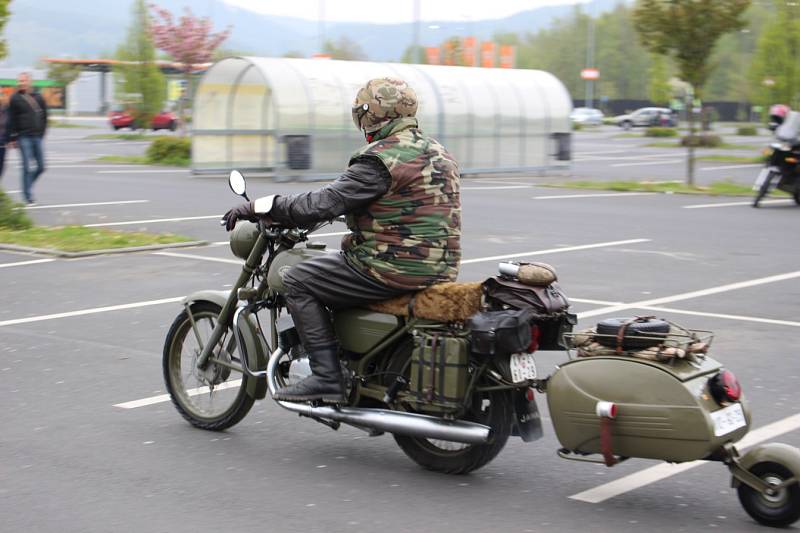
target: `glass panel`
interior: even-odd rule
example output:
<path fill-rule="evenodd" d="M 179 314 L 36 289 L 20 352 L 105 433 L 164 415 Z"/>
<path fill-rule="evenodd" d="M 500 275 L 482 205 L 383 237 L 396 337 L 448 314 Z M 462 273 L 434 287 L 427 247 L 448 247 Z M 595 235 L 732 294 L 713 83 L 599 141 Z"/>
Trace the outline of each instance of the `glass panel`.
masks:
<path fill-rule="evenodd" d="M 231 168 L 240 169 L 247 169 L 263 167 L 262 160 L 262 154 L 263 144 L 261 135 L 235 135 L 230 138 L 232 145 L 232 157 Z"/>
<path fill-rule="evenodd" d="M 523 97 L 511 74 L 509 69 L 498 69 L 489 76 L 481 77 L 490 86 L 498 104 L 498 116 L 497 139 L 499 155 L 498 166 L 502 168 L 519 168 L 525 164 L 521 159 L 523 147 L 520 146 L 520 142 L 523 137 L 524 120 L 523 115 L 524 106 Z"/>
<path fill-rule="evenodd" d="M 193 117 L 194 121 L 192 125 L 193 129 L 223 129 L 227 127 L 228 111 L 228 99 L 231 89 L 231 85 L 243 68 L 247 67 L 247 62 L 240 59 L 229 59 L 220 62 L 211 67 L 203 77 L 195 96 Z"/>
<path fill-rule="evenodd" d="M 265 102 L 269 89 L 258 68 L 252 67 L 247 70 L 234 89 L 233 98 L 231 104 L 231 117 L 230 128 L 234 130 L 263 130 L 265 121 L 264 112 Z"/>
<path fill-rule="evenodd" d="M 209 135 L 195 134 L 192 138 L 192 166 L 196 169 L 229 169 L 231 168 L 227 155 L 227 137 L 220 135 Z"/>

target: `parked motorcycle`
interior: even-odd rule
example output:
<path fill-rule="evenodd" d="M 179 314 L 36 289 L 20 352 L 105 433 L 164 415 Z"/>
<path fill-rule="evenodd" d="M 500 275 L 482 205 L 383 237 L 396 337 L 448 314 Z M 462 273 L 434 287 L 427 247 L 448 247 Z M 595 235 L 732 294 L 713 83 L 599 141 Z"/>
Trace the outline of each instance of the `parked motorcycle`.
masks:
<path fill-rule="evenodd" d="M 708 354 L 713 335 L 651 318 L 606 319 L 593 330 L 571 334 L 576 317 L 566 311 L 568 304 L 547 267 L 500 263 L 500 275 L 480 283 L 437 284 L 409 299 L 378 304 L 379 309 L 350 309 L 333 312 L 333 322 L 341 347 L 341 369 L 346 378 L 346 405 L 276 402 L 284 408 L 337 430 L 344 423 L 376 436 L 388 431 L 408 457 L 427 469 L 461 475 L 489 463 L 502 449 L 512 434 L 529 443 L 543 436 L 536 396 L 545 393 L 562 458 L 611 466 L 634 456 L 678 463 L 701 459 L 721 462 L 729 468 L 743 508 L 762 525 L 786 526 L 800 519 L 800 449 L 781 444 L 756 445 L 741 456 L 734 444 L 748 432 L 752 416 L 737 378 Z M 307 241 L 318 227 L 303 229 L 240 221 L 230 237 L 232 253 L 246 262 L 231 291 L 199 291 L 187 297 L 166 338 L 163 355 L 164 378 L 173 403 L 184 418 L 198 428 L 224 430 L 242 420 L 256 400 L 311 373 L 293 322 L 285 310 L 283 275 L 295 264 L 327 252 L 324 245 Z M 569 349 L 570 358 L 545 378 L 537 375 L 534 354 L 537 349 Z M 247 198 L 243 176 L 233 171 L 229 183 L 233 192 Z M 269 316 L 263 324 L 259 312 Z"/>
<path fill-rule="evenodd" d="M 800 206 L 800 182 L 798 178 L 800 155 L 800 112 L 790 112 L 785 120 L 775 131 L 775 140 L 765 152 L 766 159 L 765 166 L 759 174 L 753 186 L 756 193 L 752 206 L 757 208 L 762 200 L 774 189 L 781 190 L 791 195 L 796 203 Z"/>

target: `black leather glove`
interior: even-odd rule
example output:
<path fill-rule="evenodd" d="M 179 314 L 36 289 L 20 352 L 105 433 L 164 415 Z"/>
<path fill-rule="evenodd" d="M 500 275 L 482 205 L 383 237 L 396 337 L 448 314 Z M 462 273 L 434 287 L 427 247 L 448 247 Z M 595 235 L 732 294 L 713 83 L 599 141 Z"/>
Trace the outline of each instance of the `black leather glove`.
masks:
<path fill-rule="evenodd" d="M 223 222 L 227 231 L 232 231 L 235 227 L 238 220 L 247 220 L 253 222 L 257 221 L 258 217 L 254 211 L 253 202 L 246 202 L 231 209 L 222 217 L 221 224 Z"/>

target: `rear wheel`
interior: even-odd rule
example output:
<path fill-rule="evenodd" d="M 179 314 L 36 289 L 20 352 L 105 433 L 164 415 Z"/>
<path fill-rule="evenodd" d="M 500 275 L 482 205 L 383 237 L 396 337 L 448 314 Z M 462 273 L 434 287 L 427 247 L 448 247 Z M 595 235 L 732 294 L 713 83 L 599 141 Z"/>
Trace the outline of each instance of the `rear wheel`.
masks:
<path fill-rule="evenodd" d="M 511 433 L 513 416 L 513 409 L 510 396 L 507 391 L 490 391 L 473 395 L 471 408 L 463 419 L 492 427 L 492 436 L 490 442 L 483 444 L 468 444 L 431 439 L 394 435 L 395 440 L 406 455 L 422 467 L 434 471 L 450 474 L 466 474 L 487 464 L 503 449 Z"/>
<path fill-rule="evenodd" d="M 792 485 L 775 491 L 771 494 L 764 494 L 744 484 L 738 486 L 738 494 L 740 502 L 747 513 L 758 522 L 764 525 L 774 527 L 786 527 L 800 519 L 800 487 L 796 480 Z M 751 467 L 749 471 L 770 485 L 778 485 L 793 476 L 792 472 L 782 465 L 774 462 L 761 462 Z"/>
<path fill-rule="evenodd" d="M 177 316 L 166 337 L 163 354 L 163 372 L 167 390 L 175 406 L 181 415 L 194 426 L 210 430 L 223 430 L 236 424 L 247 414 L 254 402 L 254 398 L 247 394 L 248 377 L 233 368 L 241 369 L 241 362 L 238 355 L 236 339 L 229 325 L 212 354 L 212 360 L 204 370 L 197 369 L 196 362 L 217 323 L 221 309 L 218 305 L 208 302 L 199 302 L 191 305 L 192 317 L 185 310 Z"/>

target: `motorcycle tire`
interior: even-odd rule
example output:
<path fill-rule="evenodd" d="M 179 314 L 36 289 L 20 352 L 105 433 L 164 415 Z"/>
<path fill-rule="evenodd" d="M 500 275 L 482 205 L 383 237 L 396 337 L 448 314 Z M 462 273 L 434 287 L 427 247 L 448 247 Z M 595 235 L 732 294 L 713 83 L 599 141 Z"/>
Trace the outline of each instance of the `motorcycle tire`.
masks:
<path fill-rule="evenodd" d="M 800 191 L 795 191 L 794 195 L 793 193 L 793 198 L 796 204 L 799 205 L 800 205 Z"/>
<path fill-rule="evenodd" d="M 254 403 L 254 398 L 247 393 L 249 377 L 242 374 L 239 383 L 230 368 L 210 362 L 205 371 L 195 369 L 194 362 L 201 351 L 197 337 L 208 339 L 221 311 L 219 306 L 210 302 L 197 302 L 191 305 L 193 324 L 186 310 L 182 311 L 171 325 L 164 344 L 162 367 L 166 387 L 172 401 L 179 413 L 192 425 L 202 429 L 218 431 L 231 427 L 243 419 Z M 227 362 L 235 365 L 238 354 L 235 338 L 231 326 L 220 341 L 219 346 L 214 352 L 214 356 L 227 358 Z M 209 382 L 213 382 L 213 389 L 209 390 Z M 193 378 L 194 383 L 187 382 Z M 214 404 L 218 398 L 220 403 Z M 185 350 L 188 345 L 193 347 Z"/>
<path fill-rule="evenodd" d="M 787 527 L 800 519 L 800 486 L 796 483 L 778 491 L 772 497 L 762 493 L 742 483 L 737 490 L 740 502 L 745 511 L 755 520 L 761 524 L 772 527 Z M 770 483 L 779 484 L 793 476 L 792 472 L 781 464 L 767 461 L 755 464 L 749 469 L 750 473 Z"/>
<path fill-rule="evenodd" d="M 670 325 L 666 321 L 658 319 L 650 319 L 645 322 L 633 322 L 626 325 L 622 343 L 622 350 L 633 350 L 650 348 L 662 342 L 665 336 L 670 330 Z M 597 323 L 596 331 L 600 336 L 596 337 L 597 342 L 607 347 L 616 348 L 618 342 L 617 335 L 625 323 L 631 320 L 630 318 L 610 318 Z"/>
<path fill-rule="evenodd" d="M 513 416 L 513 408 L 511 396 L 507 391 L 489 391 L 480 394 L 476 393 L 473 397 L 473 406 L 466 419 L 490 426 L 494 432 L 489 443 L 483 444 L 466 444 L 422 438 L 394 435 L 394 439 L 407 456 L 425 469 L 448 474 L 466 474 L 487 464 L 498 455 L 505 445 L 512 430 Z"/>
<path fill-rule="evenodd" d="M 770 172 L 770 173 L 764 181 L 761 186 L 755 197 L 752 206 L 757 209 L 762 199 L 768 195 L 770 189 L 770 185 L 773 178 L 774 172 Z"/>

